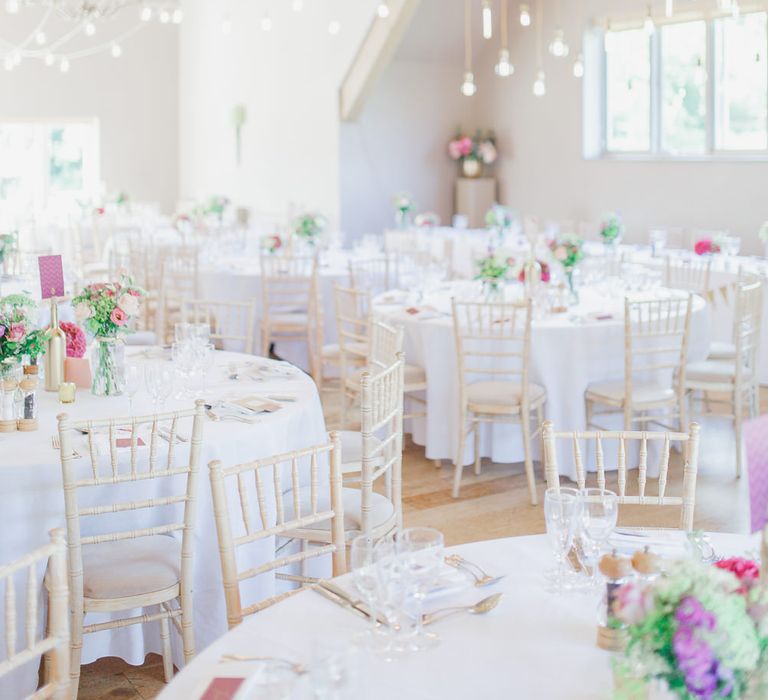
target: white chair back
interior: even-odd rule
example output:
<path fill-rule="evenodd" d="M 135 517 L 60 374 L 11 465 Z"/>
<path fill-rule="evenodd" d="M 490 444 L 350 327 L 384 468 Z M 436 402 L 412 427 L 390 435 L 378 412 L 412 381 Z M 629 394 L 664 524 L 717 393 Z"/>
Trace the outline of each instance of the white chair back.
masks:
<path fill-rule="evenodd" d="M 361 260 L 349 260 L 349 273 L 350 283 L 353 288 L 367 291 L 373 295 L 378 294 L 397 287 L 399 282 L 398 258 L 394 255 L 386 255 L 381 257 Z"/>
<path fill-rule="evenodd" d="M 218 349 L 234 350 L 248 354 L 252 354 L 254 350 L 254 328 L 256 309 L 255 301 L 237 302 L 194 299 L 196 300 L 182 300 L 181 313 L 181 322 L 204 323 L 210 328 L 210 338 Z M 233 343 L 236 347 L 230 347 Z"/>
<path fill-rule="evenodd" d="M 665 261 L 665 286 L 670 288 L 688 291 L 706 296 L 710 289 L 710 281 L 712 258 L 696 259 L 689 258 L 685 259 L 675 258 L 668 255 Z"/>

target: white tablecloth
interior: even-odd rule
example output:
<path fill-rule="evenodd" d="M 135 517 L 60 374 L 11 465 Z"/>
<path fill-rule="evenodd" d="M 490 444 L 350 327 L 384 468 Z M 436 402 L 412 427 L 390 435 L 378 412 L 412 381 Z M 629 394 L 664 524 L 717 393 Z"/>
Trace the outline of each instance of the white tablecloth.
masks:
<path fill-rule="evenodd" d="M 210 460 L 219 459 L 225 464 L 234 464 L 326 442 L 326 434 L 323 413 L 315 385 L 310 378 L 297 369 L 290 379 L 279 378 L 256 382 L 245 379 L 231 381 L 225 376 L 230 362 L 275 363 L 261 358 L 221 352 L 216 354 L 214 369 L 210 370 L 207 397 L 226 398 L 256 394 L 294 395 L 296 400 L 275 413 L 262 415 L 258 423 L 250 425 L 232 421 L 221 422 L 205 421 L 200 469 L 194 559 L 194 624 L 197 651 L 201 650 L 226 631 L 227 626 L 207 466 Z M 49 528 L 64 527 L 64 506 L 59 453 L 52 448 L 51 437 L 56 431 L 56 415 L 63 410 L 55 395 L 41 391 L 38 395 L 40 400 L 40 429 L 33 433 L 0 434 L 0 513 L 7 527 L 0 539 L 0 563 L 6 563 L 47 542 Z M 141 664 L 148 652 L 160 652 L 159 625 L 151 624 L 85 636 L 83 664 L 105 656 L 117 656 L 133 664 Z M 92 396 L 87 390 L 78 390 L 77 402 L 65 409 L 73 418 L 93 418 L 128 415 L 129 406 L 127 397 L 101 398 Z M 0 698 L 22 698 L 33 691 L 37 682 L 37 663 L 30 663 L 6 679 L 0 680 Z M 139 416 L 152 412 L 150 397 L 142 388 L 135 398 L 135 411 Z M 129 361 L 141 365 L 146 360 L 140 348 L 128 348 Z M 270 577 L 260 577 L 259 592 L 264 597 L 273 593 Z M 167 411 L 190 407 L 192 400 L 170 400 L 165 407 Z M 174 652 L 177 666 L 183 665 L 180 640 L 174 638 Z M 17 616 L 19 623 L 19 638 L 24 640 L 21 607 Z M 151 489 L 162 488 L 157 482 L 145 481 L 148 497 Z M 265 559 L 271 559 L 273 552 L 264 551 Z M 88 521 L 83 524 L 83 535 L 87 534 Z M 88 468 L 87 459 L 76 462 Z M 0 610 L 0 628 L 5 613 Z M 97 616 L 89 616 L 89 621 L 97 621 Z"/>
<path fill-rule="evenodd" d="M 582 289 L 582 304 L 569 313 L 553 315 L 533 321 L 530 380 L 545 387 L 547 394 L 545 413 L 558 430 L 584 430 L 586 421 L 584 393 L 589 382 L 621 380 L 624 374 L 623 301 L 598 298 Z M 408 314 L 402 304 L 374 304 L 375 313 L 389 322 L 402 325 L 405 330 L 404 346 L 407 362 L 424 367 L 427 377 L 427 417 L 413 421 L 412 431 L 414 442 L 425 447 L 428 459 L 454 459 L 458 444 L 459 424 L 459 381 L 452 319 L 449 315 L 451 291 L 445 291 L 425 300 L 422 306 L 437 308 L 443 315 L 428 310 L 414 315 Z M 484 425 L 481 431 L 481 455 L 499 463 L 520 462 L 523 458 L 522 436 L 518 425 Z M 703 298 L 695 297 L 689 348 L 689 359 L 703 359 L 709 344 L 708 310 Z M 571 459 L 560 459 L 561 473 L 575 478 Z M 468 440 L 464 456 L 464 465 L 474 461 L 472 440 Z M 594 320 L 598 308 L 612 317 L 603 320 Z M 386 294 L 379 297 L 379 301 L 389 298 Z"/>
<path fill-rule="evenodd" d="M 426 609 L 472 603 L 496 591 L 505 593 L 496 609 L 483 616 L 458 615 L 436 623 L 433 629 L 442 639 L 437 649 L 411 655 L 389 663 L 363 656 L 356 670 L 360 682 L 341 697 L 359 700 L 444 700 L 474 698 L 489 700 L 532 699 L 561 700 L 609 700 L 612 696 L 611 655 L 596 646 L 597 617 L 595 599 L 584 594 L 556 595 L 545 591 L 544 573 L 554 565 L 546 537 L 540 535 L 472 543 L 450 549 L 494 574 L 507 574 L 498 584 L 481 590 L 474 589 L 428 602 Z M 159 700 L 197 700 L 214 676 L 243 676 L 254 667 L 243 663 L 217 663 L 223 653 L 285 657 L 305 664 L 313 661 L 313 645 L 327 646 L 348 643 L 356 632 L 363 630 L 367 622 L 308 590 L 254 616 L 214 644 L 184 670 L 159 696 Z M 717 554 L 742 554 L 756 550 L 757 540 L 743 535 L 711 535 Z"/>
<path fill-rule="evenodd" d="M 261 281 L 258 257 L 222 258 L 208 265 L 203 265 L 200 270 L 201 298 L 223 301 L 241 301 L 256 300 L 256 319 L 254 328 L 255 346 L 256 354 L 260 352 L 260 338 L 259 321 L 261 317 L 262 297 Z M 348 285 L 348 270 L 346 264 L 347 256 L 338 256 L 329 261 L 329 265 L 320 265 L 318 272 L 323 320 L 323 343 L 336 343 L 336 331 L 333 292 L 333 284 Z M 276 344 L 275 354 L 305 369 L 309 369 L 306 343 L 297 341 L 283 341 Z"/>

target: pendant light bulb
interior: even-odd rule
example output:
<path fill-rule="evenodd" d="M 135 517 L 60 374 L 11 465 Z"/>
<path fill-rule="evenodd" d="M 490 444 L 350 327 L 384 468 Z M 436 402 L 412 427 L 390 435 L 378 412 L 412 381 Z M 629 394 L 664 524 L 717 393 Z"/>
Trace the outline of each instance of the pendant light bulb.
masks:
<path fill-rule="evenodd" d="M 579 54 L 576 59 L 573 65 L 573 76 L 576 78 L 582 78 L 584 75 L 584 68 L 583 55 Z"/>
<path fill-rule="evenodd" d="M 545 74 L 543 70 L 539 70 L 535 81 L 533 85 L 533 94 L 537 97 L 542 97 L 546 95 L 546 81 Z"/>
<path fill-rule="evenodd" d="M 461 86 L 461 92 L 465 97 L 470 97 L 476 94 L 477 89 L 476 85 L 474 81 L 474 76 L 472 72 L 466 72 L 464 76 L 464 81 Z"/>
<path fill-rule="evenodd" d="M 519 21 L 521 26 L 526 27 L 531 26 L 531 18 L 530 9 L 527 4 L 521 4 L 520 6 Z"/>
<path fill-rule="evenodd" d="M 674 4 L 673 0 L 665 0 L 665 16 L 669 18 L 673 16 L 674 12 Z"/>
<path fill-rule="evenodd" d="M 654 34 L 656 27 L 653 19 L 651 6 L 649 5 L 647 10 L 647 14 L 644 23 L 644 30 L 647 35 L 650 36 Z"/>
<path fill-rule="evenodd" d="M 549 50 L 550 54 L 557 58 L 567 57 L 570 49 L 564 40 L 564 32 L 560 29 L 556 29 L 553 40 L 549 46 Z"/>
<path fill-rule="evenodd" d="M 482 9 L 482 30 L 483 38 L 487 40 L 492 38 L 493 34 L 493 27 L 492 12 L 489 0 L 483 0 Z"/>
<path fill-rule="evenodd" d="M 382 2 L 378 5 L 377 12 L 379 18 L 384 19 L 388 18 L 390 14 L 390 10 L 389 6 L 387 2 Z"/>
<path fill-rule="evenodd" d="M 498 77 L 510 77 L 514 72 L 514 67 L 510 60 L 510 54 L 508 49 L 500 49 L 499 54 L 498 61 L 495 66 L 495 72 Z"/>
<path fill-rule="evenodd" d="M 152 8 L 147 6 L 143 6 L 140 11 L 140 18 L 142 22 L 147 22 L 151 20 L 153 15 Z"/>

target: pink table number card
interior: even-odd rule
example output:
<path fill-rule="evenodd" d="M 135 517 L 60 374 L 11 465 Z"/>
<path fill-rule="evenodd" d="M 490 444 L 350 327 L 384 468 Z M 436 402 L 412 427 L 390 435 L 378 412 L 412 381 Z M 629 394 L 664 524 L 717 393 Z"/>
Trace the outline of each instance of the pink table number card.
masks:
<path fill-rule="evenodd" d="M 768 414 L 749 421 L 744 423 L 744 437 L 746 448 L 749 479 L 751 523 L 751 532 L 761 531 L 768 521 Z"/>
<path fill-rule="evenodd" d="M 45 299 L 64 296 L 64 281 L 61 255 L 52 255 L 48 256 L 39 256 L 38 260 L 42 298 Z"/>

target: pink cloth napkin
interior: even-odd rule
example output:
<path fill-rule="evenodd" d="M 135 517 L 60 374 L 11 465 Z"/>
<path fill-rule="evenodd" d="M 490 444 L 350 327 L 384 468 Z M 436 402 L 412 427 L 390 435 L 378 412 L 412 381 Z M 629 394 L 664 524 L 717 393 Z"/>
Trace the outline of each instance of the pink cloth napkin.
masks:
<path fill-rule="evenodd" d="M 753 533 L 762 530 L 768 521 L 768 415 L 764 415 L 744 423 L 744 436 L 746 447 L 749 476 L 751 527 Z"/>

